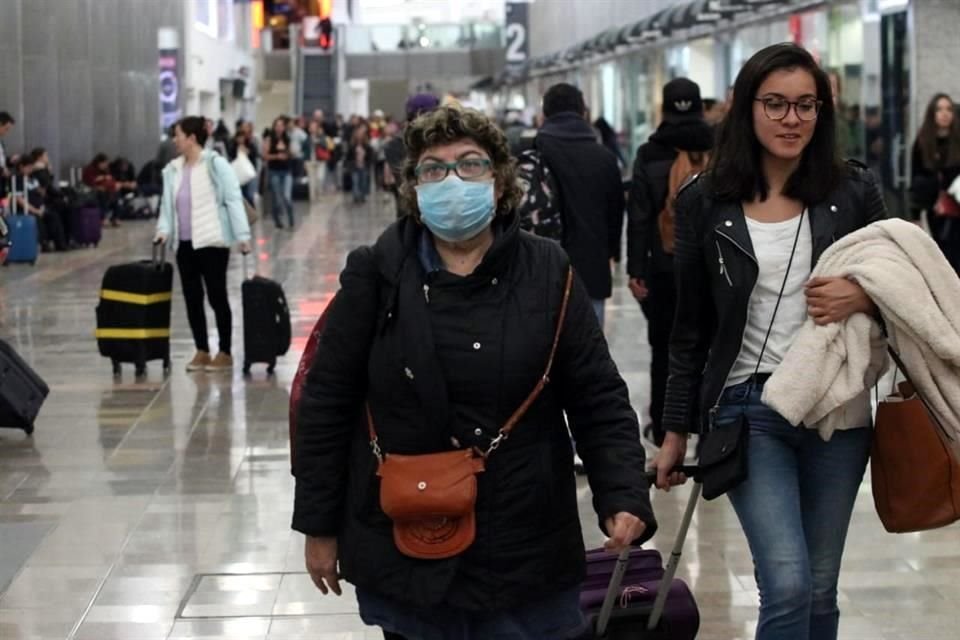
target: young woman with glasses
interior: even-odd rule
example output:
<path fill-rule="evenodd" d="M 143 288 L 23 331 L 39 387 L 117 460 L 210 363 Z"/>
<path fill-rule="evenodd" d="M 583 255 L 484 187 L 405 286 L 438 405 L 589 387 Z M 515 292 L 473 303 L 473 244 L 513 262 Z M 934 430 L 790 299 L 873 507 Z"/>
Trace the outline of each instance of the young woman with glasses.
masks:
<path fill-rule="evenodd" d="M 736 81 L 732 107 L 725 121 L 708 171 L 681 192 L 677 206 L 675 263 L 678 303 L 671 343 L 671 362 L 663 424 L 668 433 L 656 461 L 658 486 L 665 489 L 686 479 L 669 471 L 685 457 L 687 433 L 746 428 L 747 479 L 727 493 L 743 528 L 754 560 L 761 601 L 757 640 L 836 640 L 838 626 L 837 583 L 847 528 L 869 453 L 871 416 L 869 393 L 847 405 L 848 423 L 826 443 L 813 429 L 796 428 L 761 402 L 763 388 L 808 316 L 821 325 L 842 321 L 856 313 L 874 313 L 874 305 L 857 283 L 843 279 L 809 279 L 813 268 L 825 249 L 841 237 L 887 215 L 874 177 L 860 164 L 840 161 L 835 148 L 835 112 L 828 78 L 807 51 L 793 44 L 778 44 L 759 51 L 745 64 Z"/>

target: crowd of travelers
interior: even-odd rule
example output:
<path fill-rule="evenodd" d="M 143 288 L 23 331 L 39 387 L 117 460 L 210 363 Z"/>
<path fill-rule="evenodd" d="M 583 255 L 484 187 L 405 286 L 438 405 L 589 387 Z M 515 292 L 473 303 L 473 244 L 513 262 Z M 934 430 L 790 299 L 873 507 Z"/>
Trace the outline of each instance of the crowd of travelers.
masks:
<path fill-rule="evenodd" d="M 618 552 L 649 539 L 658 527 L 648 494 L 641 432 L 655 449 L 653 484 L 662 491 L 686 482 L 687 438 L 699 433 L 697 480 L 709 498 L 727 495 L 750 546 L 760 593 L 757 639 L 836 640 L 839 622 L 838 583 L 845 538 L 873 440 L 870 394 L 887 365 L 885 349 L 837 363 L 828 335 L 851 355 L 887 330 L 918 371 L 937 370 L 957 383 L 952 350 L 929 327 L 954 327 L 940 305 L 920 328 L 889 303 L 910 278 L 899 272 L 876 280 L 824 269 L 882 235 L 888 247 L 866 260 L 879 266 L 893 251 L 934 290 L 947 259 L 922 250 L 925 231 L 904 221 L 889 220 L 880 184 L 865 164 L 840 152 L 850 113 L 839 104 L 835 84 L 810 53 L 793 43 L 761 49 L 744 65 L 725 101 L 703 99 L 695 82 L 679 77 L 663 86 L 661 124 L 636 154 L 630 173 L 610 123 L 592 117 L 579 89 L 563 82 L 546 90 L 536 122 L 528 124 L 510 112 L 501 125 L 477 111 L 411 97 L 396 168 L 399 219 L 370 245 L 350 253 L 304 383 L 294 439 L 296 490 L 293 528 L 306 535 L 305 566 L 320 592 L 340 594 L 342 579 L 354 584 L 361 618 L 390 640 L 449 638 L 586 638 L 591 636 L 580 605 L 586 570 L 573 470 L 582 463 L 608 551 Z M 949 95 L 932 100 L 914 151 L 914 214 L 925 213 L 937 243 L 955 267 L 960 163 L 960 127 Z M 640 423 L 602 334 L 626 217 L 627 286 L 647 317 L 652 356 L 648 419 Z M 430 483 L 439 474 L 448 481 L 477 483 L 467 510 L 432 518 Z M 793 344 L 820 345 L 817 360 L 790 352 Z M 396 483 L 420 479 L 422 497 Z M 835 388 L 821 380 L 828 370 L 839 372 Z M 960 293 L 953 271 L 945 288 Z M 923 389 L 940 401 L 935 384 Z"/>
<path fill-rule="evenodd" d="M 501 122 L 422 93 L 409 98 L 402 123 L 377 110 L 372 117 L 280 116 L 258 137 L 251 122 L 239 121 L 232 135 L 224 123 L 188 117 L 177 124 L 151 164 L 164 175 L 156 182 L 143 181 L 128 161 L 99 153 L 83 171 L 81 183 L 96 194 L 107 224 L 116 224 L 118 206 L 155 185 L 163 191 L 156 241 L 178 243 L 177 256 L 198 352 L 188 368 L 230 368 L 230 320 L 224 281 L 230 245 L 250 251 L 250 228 L 241 205 L 265 195 L 276 228 L 295 228 L 294 197 L 315 201 L 340 190 L 361 206 L 374 190 L 394 194 L 398 218 L 371 244 L 350 252 L 304 382 L 293 441 L 296 487 L 293 528 L 306 535 L 306 567 L 320 592 L 341 594 L 341 578 L 354 584 L 361 618 L 391 639 L 492 638 L 581 638 L 586 631 L 580 600 L 586 567 L 574 469 L 583 467 L 608 552 L 622 552 L 651 538 L 657 529 L 642 437 L 655 449 L 653 485 L 662 491 L 685 482 L 688 437 L 699 434 L 700 481 L 729 499 L 752 553 L 760 596 L 757 639 L 836 640 L 839 625 L 838 582 L 847 531 L 870 453 L 873 432 L 870 395 L 887 361 L 844 378 L 842 398 L 818 381 L 828 367 L 850 372 L 857 362 L 836 363 L 835 348 L 797 364 L 794 344 L 816 344 L 829 329 L 849 354 L 883 335 L 911 335 L 899 345 L 916 373 L 933 371 L 951 348 L 888 306 L 891 288 L 903 286 L 904 274 L 889 274 L 889 284 L 823 269 L 857 242 L 884 233 L 917 274 L 933 273 L 938 259 L 960 271 L 960 119 L 948 94 L 931 99 L 913 149 L 912 216 L 925 224 L 943 255 L 916 255 L 919 226 L 889 219 L 880 185 L 865 163 L 843 156 L 853 111 L 840 103 L 837 83 L 806 50 L 792 43 L 764 47 L 747 61 L 724 100 L 702 98 L 698 84 L 680 77 L 663 85 L 659 125 L 629 163 L 609 122 L 592 116 L 580 89 L 564 82 L 548 88 L 533 123 L 512 111 Z M 604 337 L 607 307 L 625 244 L 627 285 L 647 320 L 652 392 L 640 420 Z M 0 171 L 20 181 L 25 213 L 44 219 L 44 242 L 66 244 L 56 204 L 62 196 L 44 149 L 8 158 L 0 145 Z M 434 480 L 446 484 L 469 483 L 468 508 L 451 513 L 427 512 Z M 217 313 L 221 352 L 212 359 L 206 337 L 201 280 Z M 0 112 L 0 142 L 15 120 Z M 811 403 L 830 409 L 812 419 Z M 423 478 L 407 488 L 392 482 Z M 935 307 L 924 322 L 941 321 Z M 788 408 L 805 406 L 798 420 Z"/>

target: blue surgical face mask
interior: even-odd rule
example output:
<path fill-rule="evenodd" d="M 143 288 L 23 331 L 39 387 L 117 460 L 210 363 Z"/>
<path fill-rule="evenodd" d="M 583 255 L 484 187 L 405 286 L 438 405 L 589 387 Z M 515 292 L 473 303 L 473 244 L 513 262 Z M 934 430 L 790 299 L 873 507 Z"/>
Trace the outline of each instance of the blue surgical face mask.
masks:
<path fill-rule="evenodd" d="M 423 223 L 436 237 L 449 242 L 462 242 L 475 237 L 490 225 L 495 211 L 494 180 L 467 182 L 452 173 L 440 182 L 421 184 L 416 187 L 418 205 Z"/>

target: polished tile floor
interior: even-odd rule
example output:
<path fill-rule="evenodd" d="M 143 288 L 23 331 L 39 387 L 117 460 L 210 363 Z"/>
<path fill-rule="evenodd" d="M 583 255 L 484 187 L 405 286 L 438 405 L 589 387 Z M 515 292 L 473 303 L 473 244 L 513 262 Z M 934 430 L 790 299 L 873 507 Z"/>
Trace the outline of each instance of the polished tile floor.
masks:
<path fill-rule="evenodd" d="M 150 224 L 133 222 L 107 232 L 99 249 L 43 256 L 37 267 L 13 266 L 0 270 L 0 337 L 12 343 L 48 382 L 52 390 L 31 440 L 18 431 L 0 430 L 0 639 L 5 640 L 144 640 L 177 638 L 356 640 L 382 637 L 359 622 L 349 590 L 343 598 L 321 597 L 302 570 L 302 537 L 289 531 L 293 482 L 289 473 L 287 435 L 288 388 L 309 327 L 337 288 L 337 274 L 348 249 L 372 240 L 393 215 L 391 209 L 373 204 L 356 209 L 332 197 L 306 214 L 295 234 L 262 224 L 255 257 L 258 271 L 283 282 L 293 311 L 294 346 L 270 379 L 259 365 L 250 381 L 234 374 L 187 374 L 182 370 L 193 349 L 180 295 L 174 296 L 173 375 L 164 380 L 158 363 L 151 363 L 146 380 L 135 380 L 129 366 L 117 382 L 91 336 L 101 273 L 110 264 L 144 257 L 149 253 Z M 873 511 L 869 483 L 864 483 L 856 508 L 841 585 L 842 639 L 939 639 L 960 637 L 960 528 L 899 537 L 884 533 Z M 722 640 L 752 637 L 758 605 L 750 557 L 730 506 L 721 500 L 701 505 L 689 536 L 681 573 L 695 591 L 704 616 L 700 638 Z M 648 385 L 644 319 L 621 285 L 608 305 L 606 329 L 615 358 L 628 381 L 637 407 L 643 407 Z M 654 497 L 663 531 L 652 544 L 668 549 L 689 492 L 683 489 Z M 230 275 L 237 345 L 241 344 L 239 290 L 243 269 L 234 255 Z M 589 488 L 580 480 L 580 500 L 589 544 L 602 541 L 589 516 Z"/>

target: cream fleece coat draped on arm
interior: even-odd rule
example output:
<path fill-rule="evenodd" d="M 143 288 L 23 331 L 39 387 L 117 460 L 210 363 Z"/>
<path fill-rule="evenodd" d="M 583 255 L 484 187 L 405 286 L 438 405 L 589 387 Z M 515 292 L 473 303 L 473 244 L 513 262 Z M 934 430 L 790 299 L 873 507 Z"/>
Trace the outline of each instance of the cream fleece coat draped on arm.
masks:
<path fill-rule="evenodd" d="M 857 281 L 878 307 L 886 325 L 891 346 L 900 354 L 915 385 L 950 434 L 955 454 L 960 458 L 960 280 L 933 240 L 916 225 L 902 220 L 888 220 L 874 224 L 842 238 L 823 254 L 813 273 L 813 277 L 847 277 Z M 821 327 L 808 318 L 780 366 L 765 385 L 763 401 L 795 426 L 802 424 L 817 429 L 824 440 L 829 440 L 835 429 L 862 427 L 870 423 L 870 391 L 888 367 L 887 345 L 877 321 L 863 314 L 856 314 L 846 321 Z"/>

